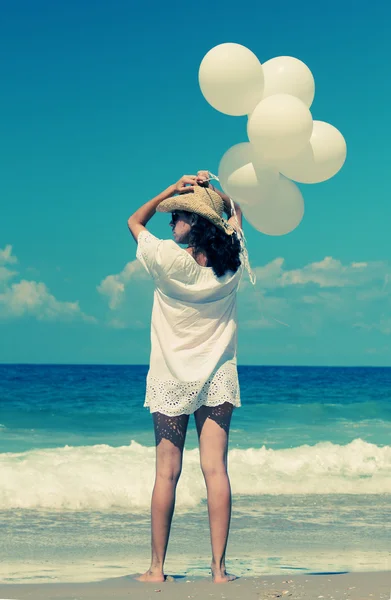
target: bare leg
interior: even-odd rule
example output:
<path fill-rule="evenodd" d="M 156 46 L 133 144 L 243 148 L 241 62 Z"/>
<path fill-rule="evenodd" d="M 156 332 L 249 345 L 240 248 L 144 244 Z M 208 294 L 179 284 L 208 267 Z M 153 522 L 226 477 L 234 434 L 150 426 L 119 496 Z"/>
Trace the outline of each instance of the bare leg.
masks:
<path fill-rule="evenodd" d="M 203 406 L 195 412 L 196 425 L 199 438 L 201 467 L 207 488 L 208 507 L 212 552 L 211 572 L 215 583 L 224 583 L 234 580 L 236 576 L 227 574 L 225 566 L 225 557 L 231 517 L 231 489 L 227 469 L 227 462 L 229 429 L 233 408 L 231 403 L 227 402 L 217 407 L 209 407 Z"/>
<path fill-rule="evenodd" d="M 169 417 L 160 413 L 152 413 L 155 431 L 156 445 L 156 475 L 151 504 L 151 548 L 152 552 L 151 565 L 148 571 L 135 579 L 146 582 L 162 582 L 166 580 L 164 573 L 164 565 L 175 504 L 176 487 L 181 473 L 183 451 L 187 429 L 189 415 L 182 415 L 175 417 Z"/>

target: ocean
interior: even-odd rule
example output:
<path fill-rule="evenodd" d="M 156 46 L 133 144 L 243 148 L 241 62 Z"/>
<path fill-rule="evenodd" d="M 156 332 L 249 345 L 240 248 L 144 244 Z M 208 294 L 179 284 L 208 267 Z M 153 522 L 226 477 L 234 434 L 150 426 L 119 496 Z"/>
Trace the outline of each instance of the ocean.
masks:
<path fill-rule="evenodd" d="M 391 570 L 391 368 L 355 368 L 238 366 L 242 406 L 234 410 L 231 424 L 228 462 L 233 498 L 231 527 L 227 551 L 227 571 L 240 575 Z M 0 365 L 0 583 L 91 581 L 146 571 L 150 563 L 150 502 L 154 479 L 155 453 L 152 419 L 148 409 L 143 407 L 147 366 Z M 194 417 L 190 418 L 165 568 L 167 574 L 198 577 L 208 576 L 211 557 L 205 486 L 200 469 Z"/>

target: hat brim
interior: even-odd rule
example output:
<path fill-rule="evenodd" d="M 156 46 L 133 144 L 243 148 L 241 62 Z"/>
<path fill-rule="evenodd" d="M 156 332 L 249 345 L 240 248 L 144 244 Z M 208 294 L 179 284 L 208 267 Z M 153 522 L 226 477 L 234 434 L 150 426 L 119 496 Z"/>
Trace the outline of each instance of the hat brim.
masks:
<path fill-rule="evenodd" d="M 164 200 L 157 206 L 156 211 L 168 213 L 177 210 L 181 210 L 198 214 L 211 222 L 217 227 L 229 235 L 232 235 L 236 230 L 230 223 L 205 203 L 194 193 L 183 193 Z"/>
<path fill-rule="evenodd" d="M 188 193 L 175 196 L 162 201 L 157 207 L 156 210 L 158 212 L 172 212 L 176 210 L 182 210 L 191 212 L 195 212 L 191 206 L 191 202 L 194 198 L 193 194 Z"/>
<path fill-rule="evenodd" d="M 181 210 L 197 214 L 205 218 L 228 235 L 232 235 L 236 230 L 227 220 L 220 216 L 207 205 L 202 203 L 196 202 L 195 204 L 193 194 L 183 194 L 164 200 L 156 207 L 156 212 L 169 213 L 177 210 Z"/>

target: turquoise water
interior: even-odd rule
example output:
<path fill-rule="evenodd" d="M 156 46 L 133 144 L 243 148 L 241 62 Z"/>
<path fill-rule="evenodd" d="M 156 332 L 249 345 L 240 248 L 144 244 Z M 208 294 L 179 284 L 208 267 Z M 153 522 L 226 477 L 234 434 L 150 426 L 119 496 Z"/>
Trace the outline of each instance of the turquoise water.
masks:
<path fill-rule="evenodd" d="M 229 468 L 233 497 L 233 515 L 227 555 L 229 567 L 240 574 L 259 574 L 302 571 L 379 570 L 390 568 L 391 516 L 391 368 L 337 368 L 243 367 L 239 368 L 242 404 L 233 414 L 230 436 Z M 2 534 L 0 545 L 0 580 L 4 582 L 93 580 L 147 569 L 149 553 L 149 506 L 154 477 L 154 437 L 150 412 L 143 407 L 147 366 L 36 366 L 0 365 L 0 518 Z M 167 572 L 190 575 L 207 575 L 210 553 L 205 486 L 200 472 L 196 431 L 191 417 L 187 434 L 182 475 L 177 489 L 177 501 L 167 559 Z"/>

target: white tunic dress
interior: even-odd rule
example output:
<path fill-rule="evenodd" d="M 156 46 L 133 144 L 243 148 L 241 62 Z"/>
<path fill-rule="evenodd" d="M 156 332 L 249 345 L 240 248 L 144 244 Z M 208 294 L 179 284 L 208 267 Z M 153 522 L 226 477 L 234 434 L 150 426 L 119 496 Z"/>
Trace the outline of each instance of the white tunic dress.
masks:
<path fill-rule="evenodd" d="M 243 273 L 243 263 L 235 274 L 231 270 L 221 277 L 216 277 L 211 267 L 200 266 L 191 255 L 172 240 L 161 240 L 144 229 L 138 236 L 137 258 L 154 280 L 155 286 L 151 325 L 151 351 L 144 406 L 149 408 L 151 412 L 158 412 L 171 416 L 191 414 L 202 405 L 216 406 L 228 401 L 237 407 L 241 406 L 236 357 L 237 339 L 236 293 Z"/>

